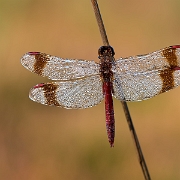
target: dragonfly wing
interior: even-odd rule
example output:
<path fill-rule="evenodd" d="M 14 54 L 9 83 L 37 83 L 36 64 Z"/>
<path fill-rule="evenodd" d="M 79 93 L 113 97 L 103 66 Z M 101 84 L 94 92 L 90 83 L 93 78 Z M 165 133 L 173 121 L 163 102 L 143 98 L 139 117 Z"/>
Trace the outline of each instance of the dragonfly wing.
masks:
<path fill-rule="evenodd" d="M 174 46 L 170 46 L 166 48 L 147 54 L 143 55 L 139 55 L 126 58 L 121 58 L 115 61 L 113 67 L 113 71 L 118 74 L 125 73 L 141 73 L 153 70 L 162 70 L 167 68 L 176 67 L 180 67 L 180 45 L 176 45 Z"/>
<path fill-rule="evenodd" d="M 89 76 L 89 77 L 76 80 L 72 81 L 65 81 L 40 84 L 37 85 L 31 89 L 29 95 L 30 99 L 39 103 L 47 105 L 51 105 L 58 106 L 66 108 L 72 108 L 76 109 L 81 108 L 86 108 L 91 107 L 100 103 L 103 99 L 104 98 L 102 90 L 102 83 L 101 79 L 99 75 L 94 75 L 96 76 Z"/>
<path fill-rule="evenodd" d="M 122 59 L 122 62 L 118 61 L 114 63 L 113 67 L 114 75 L 113 87 L 114 91 L 114 97 L 120 100 L 131 101 L 139 101 L 147 99 L 155 96 L 161 93 L 166 92 L 180 85 L 180 46 L 171 46 L 162 50 L 151 53 L 151 54 L 133 57 L 131 57 L 128 59 Z"/>
<path fill-rule="evenodd" d="M 93 61 L 82 60 L 74 59 L 65 59 L 58 57 L 52 56 L 44 53 L 36 52 L 28 52 L 30 53 L 26 53 L 21 59 L 21 62 L 24 67 L 30 71 L 42 76 L 47 77 L 50 79 L 55 80 L 68 80 L 80 78 L 87 76 L 99 74 L 99 64 Z"/>
<path fill-rule="evenodd" d="M 180 85 L 180 70 L 165 69 L 167 70 L 159 71 L 158 70 L 151 72 L 153 71 L 143 73 L 116 75 L 115 76 L 113 83 L 113 87 L 114 91 L 113 96 L 118 99 L 120 100 L 131 101 L 139 101 L 154 97 L 155 96 L 164 92 L 166 92 Z"/>

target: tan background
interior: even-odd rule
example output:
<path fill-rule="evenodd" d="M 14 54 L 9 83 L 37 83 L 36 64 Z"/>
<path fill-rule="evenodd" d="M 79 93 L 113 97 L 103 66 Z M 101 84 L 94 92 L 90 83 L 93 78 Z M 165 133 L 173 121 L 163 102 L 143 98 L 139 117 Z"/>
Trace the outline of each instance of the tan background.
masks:
<path fill-rule="evenodd" d="M 139 165 L 134 147 L 124 115 L 119 101 L 114 100 L 116 123 L 116 133 L 115 146 L 112 150 L 108 144 L 105 126 L 104 102 L 93 108 L 82 110 L 69 110 L 53 107 L 44 106 L 29 100 L 28 91 L 34 85 L 41 82 L 47 82 L 48 80 L 29 72 L 21 66 L 20 59 L 23 54 L 29 51 L 39 51 L 62 57 L 98 60 L 97 51 L 102 44 L 101 39 L 93 12 L 90 0 L 79 1 L 75 0 L 0 0 L 0 78 L 1 82 L 0 93 L 0 180 L 7 180 L 77 180 L 91 180 L 144 179 Z M 98 0 L 109 38 L 110 44 L 115 48 L 116 58 L 151 52 L 170 45 L 180 44 L 180 0 L 175 0 L 127 0 Z M 134 103 L 128 103 L 150 172 L 153 180 L 176 180 L 180 178 L 180 88 L 174 90 L 147 101 Z"/>

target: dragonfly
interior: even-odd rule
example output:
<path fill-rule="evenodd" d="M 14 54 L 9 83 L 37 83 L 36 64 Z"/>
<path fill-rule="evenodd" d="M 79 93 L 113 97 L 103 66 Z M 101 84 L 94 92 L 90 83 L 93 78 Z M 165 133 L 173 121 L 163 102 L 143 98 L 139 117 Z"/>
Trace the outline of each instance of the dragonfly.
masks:
<path fill-rule="evenodd" d="M 39 75 L 53 80 L 53 82 L 47 83 L 40 83 L 31 88 L 29 94 L 30 99 L 34 101 L 45 105 L 61 107 L 69 109 L 82 109 L 92 107 L 99 104 L 104 98 L 105 102 L 106 129 L 110 146 L 114 147 L 115 129 L 115 123 L 113 103 L 113 97 L 121 101 L 139 101 L 148 99 L 160 94 L 168 91 L 180 85 L 180 45 L 173 45 L 147 54 L 128 57 L 115 60 L 114 56 L 115 54 L 114 49 L 110 46 L 101 46 L 98 51 L 99 63 L 91 60 L 71 59 L 62 58 L 39 52 L 29 52 L 23 55 L 21 59 L 21 62 L 24 67 L 30 71 Z"/>

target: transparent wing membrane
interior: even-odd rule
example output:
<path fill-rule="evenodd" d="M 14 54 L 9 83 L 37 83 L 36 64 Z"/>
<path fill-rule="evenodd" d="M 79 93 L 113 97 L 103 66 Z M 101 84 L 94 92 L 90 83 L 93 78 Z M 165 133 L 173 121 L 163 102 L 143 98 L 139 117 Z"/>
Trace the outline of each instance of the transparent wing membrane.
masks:
<path fill-rule="evenodd" d="M 155 72 L 138 73 L 134 74 L 136 73 L 130 74 L 132 73 L 120 74 L 122 75 L 115 74 L 115 77 L 113 83 L 114 94 L 113 95 L 114 97 L 120 100 L 131 101 L 139 101 L 147 99 L 159 94 L 162 88 L 162 82 L 159 76 L 159 72 L 157 71 L 153 71 Z"/>
<path fill-rule="evenodd" d="M 32 72 L 42 76 L 47 77 L 50 79 L 55 80 L 68 80 L 80 78 L 88 76 L 93 75 L 99 74 L 99 64 L 93 61 L 80 60 L 74 59 L 65 59 L 58 57 L 52 56 L 44 53 L 36 52 L 30 52 L 26 54 L 21 58 L 21 62 L 24 67 Z"/>
<path fill-rule="evenodd" d="M 144 55 L 135 56 L 118 60 L 114 62 L 112 69 L 114 76 L 113 84 L 114 92 L 114 97 L 120 100 L 133 101 L 139 101 L 151 98 L 161 93 L 166 92 L 180 85 L 180 46 L 174 47 L 170 46 L 170 47 Z"/>
<path fill-rule="evenodd" d="M 92 76 L 85 78 L 72 81 L 55 82 L 37 85 L 33 88 L 30 91 L 29 95 L 30 99 L 39 103 L 47 105 L 53 105 L 62 107 L 67 108 L 86 108 L 91 107 L 100 103 L 104 97 L 103 95 L 102 88 L 102 83 L 101 79 L 99 75 L 94 75 L 96 76 Z"/>
<path fill-rule="evenodd" d="M 112 70 L 118 74 L 125 72 L 130 73 L 145 72 L 153 70 L 162 70 L 167 68 L 170 67 L 170 63 L 165 55 L 166 50 L 167 52 L 167 47 L 163 49 L 147 54 L 143 55 L 132 56 L 127 58 L 121 58 L 116 60 L 114 66 Z M 177 58 L 177 66 L 180 66 L 180 48 L 176 48 L 176 50 L 175 54 Z M 169 57 L 171 54 L 171 52 L 169 52 Z"/>
<path fill-rule="evenodd" d="M 113 83 L 113 87 L 114 91 L 113 96 L 118 99 L 120 100 L 131 101 L 139 101 L 148 99 L 153 97 L 157 95 L 175 88 L 180 85 L 180 70 L 177 70 L 172 72 L 172 76 L 169 76 L 169 74 L 167 74 L 167 81 L 173 82 L 173 86 L 171 83 L 163 83 L 160 73 L 162 73 L 157 70 L 152 72 L 153 71 L 143 73 L 118 75 L 115 75 L 115 77 Z"/>

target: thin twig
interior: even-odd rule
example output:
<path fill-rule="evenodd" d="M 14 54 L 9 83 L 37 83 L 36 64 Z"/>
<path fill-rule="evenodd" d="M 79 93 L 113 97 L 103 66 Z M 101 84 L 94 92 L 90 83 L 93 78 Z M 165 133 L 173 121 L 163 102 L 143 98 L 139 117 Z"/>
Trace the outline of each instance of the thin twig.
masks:
<path fill-rule="evenodd" d="M 91 0 L 94 10 L 95 15 L 99 28 L 100 32 L 103 42 L 104 46 L 109 46 L 109 42 L 107 37 L 105 29 L 102 18 L 100 12 L 97 2 L 97 0 Z"/>
<path fill-rule="evenodd" d="M 130 131 L 133 138 L 138 155 L 140 165 L 142 169 L 145 179 L 146 180 L 151 180 L 149 172 L 143 155 L 138 138 L 132 121 L 128 107 L 126 101 L 121 101 L 125 115 L 126 119 L 127 120 Z M 91 0 L 94 10 L 95 15 L 96 17 L 100 32 L 103 42 L 104 45 L 107 46 L 109 45 L 109 42 L 106 33 L 102 18 L 100 12 L 98 5 L 97 0 Z"/>

